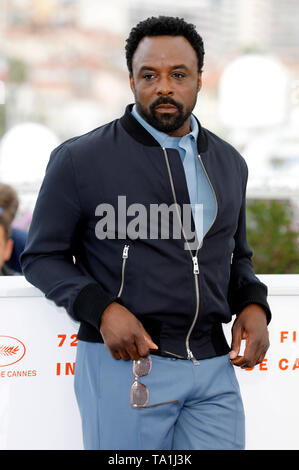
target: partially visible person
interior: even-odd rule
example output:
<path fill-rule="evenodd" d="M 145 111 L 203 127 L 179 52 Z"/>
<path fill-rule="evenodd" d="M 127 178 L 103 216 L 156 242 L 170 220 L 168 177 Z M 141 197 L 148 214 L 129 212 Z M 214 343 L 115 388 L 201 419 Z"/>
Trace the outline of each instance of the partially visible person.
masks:
<path fill-rule="evenodd" d="M 21 254 L 24 249 L 26 242 L 27 236 L 27 232 L 18 228 L 12 226 L 13 221 L 15 218 L 19 205 L 19 199 L 17 193 L 14 188 L 7 184 L 0 183 L 0 206 L 7 214 L 11 228 L 11 237 L 13 241 L 13 250 L 10 258 L 7 265 L 10 269 L 19 273 L 22 273 L 22 271 L 19 260 Z"/>
<path fill-rule="evenodd" d="M 11 234 L 10 220 L 9 215 L 5 212 L 3 208 L 0 207 L 0 276 L 7 276 L 16 275 L 17 273 L 10 268 L 8 264 L 12 254 L 14 243 L 12 239 Z"/>

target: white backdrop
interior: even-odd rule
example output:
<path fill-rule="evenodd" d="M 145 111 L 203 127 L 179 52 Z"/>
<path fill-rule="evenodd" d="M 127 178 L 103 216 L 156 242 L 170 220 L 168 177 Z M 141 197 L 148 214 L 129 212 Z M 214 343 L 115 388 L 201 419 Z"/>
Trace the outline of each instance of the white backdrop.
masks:
<path fill-rule="evenodd" d="M 41 449 L 82 449 L 81 423 L 73 389 L 73 385 L 76 349 L 76 334 L 79 326 L 66 314 L 64 309 L 56 307 L 54 303 L 45 299 L 42 293 L 29 284 L 21 277 L 0 277 L 0 449 L 36 450 Z M 298 431 L 299 413 L 298 401 L 299 383 L 299 334 L 298 321 L 299 275 L 258 276 L 269 288 L 269 301 L 273 315 L 269 328 L 271 346 L 264 363 L 251 370 L 236 369 L 242 393 L 246 416 L 246 449 L 299 449 L 299 435 Z M 229 341 L 231 324 L 223 326 L 225 333 Z"/>

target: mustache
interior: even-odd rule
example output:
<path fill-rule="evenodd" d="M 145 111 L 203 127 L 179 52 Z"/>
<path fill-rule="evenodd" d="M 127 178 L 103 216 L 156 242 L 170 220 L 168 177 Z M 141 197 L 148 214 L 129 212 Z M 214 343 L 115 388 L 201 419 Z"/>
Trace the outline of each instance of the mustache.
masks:
<path fill-rule="evenodd" d="M 177 102 L 171 98 L 169 97 L 159 97 L 158 99 L 153 102 L 150 106 L 150 110 L 153 112 L 155 107 L 159 105 L 168 104 L 172 105 L 178 108 L 178 109 L 181 113 L 183 109 L 183 105 L 182 104 Z"/>

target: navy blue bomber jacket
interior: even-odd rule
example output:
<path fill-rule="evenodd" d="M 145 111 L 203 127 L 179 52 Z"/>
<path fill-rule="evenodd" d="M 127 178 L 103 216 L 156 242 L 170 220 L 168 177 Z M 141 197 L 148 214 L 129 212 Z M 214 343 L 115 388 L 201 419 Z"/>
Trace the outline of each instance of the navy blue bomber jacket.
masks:
<path fill-rule="evenodd" d="M 234 314 L 238 315 L 247 304 L 256 303 L 264 308 L 269 323 L 271 314 L 267 299 L 267 287 L 255 276 L 251 259 L 252 253 L 246 240 L 245 197 L 248 172 L 245 160 L 232 146 L 199 124 L 198 150 L 201 161 L 214 194 L 217 208 L 216 216 L 202 243 L 187 250 L 182 230 L 180 238 L 172 236 L 171 225 L 175 221 L 170 219 L 170 239 L 144 237 L 134 238 L 118 224 L 119 196 L 126 196 L 126 207 L 138 203 L 147 208 L 152 204 L 176 204 L 180 208 L 190 203 L 183 165 L 178 150 L 161 148 L 154 138 L 131 115 L 131 104 L 122 117 L 78 137 L 71 138 L 53 150 L 37 200 L 25 250 L 21 256 L 22 269 L 27 280 L 44 292 L 47 298 L 64 307 L 72 318 L 80 322 L 78 338 L 85 341 L 103 342 L 99 329 L 101 314 L 112 301 L 120 302 L 140 320 L 156 344 L 167 354 L 188 359 L 202 359 L 228 353 L 230 349 L 223 333 L 222 324 L 229 322 Z M 115 209 L 115 237 L 99 239 L 96 235 L 96 226 L 99 221 L 96 209 L 103 202 Z"/>

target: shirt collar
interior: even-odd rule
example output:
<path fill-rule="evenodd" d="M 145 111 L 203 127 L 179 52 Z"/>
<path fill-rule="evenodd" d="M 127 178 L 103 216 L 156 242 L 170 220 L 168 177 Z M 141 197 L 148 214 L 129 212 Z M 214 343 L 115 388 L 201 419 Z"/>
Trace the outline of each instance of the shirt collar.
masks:
<path fill-rule="evenodd" d="M 156 139 L 162 147 L 167 145 L 172 146 L 171 144 L 178 144 L 182 143 L 188 139 L 192 137 L 194 138 L 195 142 L 197 141 L 199 129 L 198 124 L 194 116 L 191 113 L 190 125 L 191 129 L 190 133 L 187 134 L 181 137 L 172 137 L 165 133 L 158 130 L 152 126 L 146 121 L 142 118 L 138 112 L 135 103 L 131 111 L 133 115 L 144 128 Z"/>

